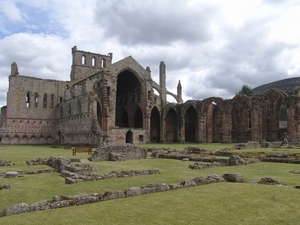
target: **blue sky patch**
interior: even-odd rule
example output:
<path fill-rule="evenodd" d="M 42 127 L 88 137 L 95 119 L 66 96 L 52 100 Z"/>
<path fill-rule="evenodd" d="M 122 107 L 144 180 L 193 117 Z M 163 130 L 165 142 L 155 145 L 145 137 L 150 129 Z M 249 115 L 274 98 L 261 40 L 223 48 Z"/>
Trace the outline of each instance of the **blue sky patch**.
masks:
<path fill-rule="evenodd" d="M 12 21 L 8 19 L 5 14 L 0 12 L 0 37 L 1 39 L 7 36 L 17 33 L 28 33 L 37 34 L 39 33 L 56 35 L 63 36 L 63 37 L 67 36 L 67 32 L 62 25 L 62 24 L 57 21 L 53 16 L 54 15 L 51 11 L 40 8 L 34 7 L 24 4 L 20 3 L 16 3 L 16 6 L 20 11 L 23 21 Z"/>

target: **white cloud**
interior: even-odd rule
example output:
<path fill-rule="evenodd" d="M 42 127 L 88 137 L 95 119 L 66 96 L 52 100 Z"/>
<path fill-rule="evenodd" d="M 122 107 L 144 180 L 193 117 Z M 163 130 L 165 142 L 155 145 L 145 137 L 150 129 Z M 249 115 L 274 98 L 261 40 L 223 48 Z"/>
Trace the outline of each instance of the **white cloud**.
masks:
<path fill-rule="evenodd" d="M 1 1 L 1 4 L 0 11 L 7 19 L 11 21 L 24 22 L 24 15 L 25 17 L 27 16 L 18 9 L 20 8 L 17 8 L 13 1 Z"/>

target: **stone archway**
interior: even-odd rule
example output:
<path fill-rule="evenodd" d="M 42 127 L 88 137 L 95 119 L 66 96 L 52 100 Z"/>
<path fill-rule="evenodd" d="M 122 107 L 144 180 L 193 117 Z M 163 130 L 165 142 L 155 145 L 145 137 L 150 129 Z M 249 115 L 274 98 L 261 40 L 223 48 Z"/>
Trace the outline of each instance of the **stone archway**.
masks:
<path fill-rule="evenodd" d="M 133 143 L 133 132 L 129 130 L 126 134 L 126 143 L 134 144 Z"/>
<path fill-rule="evenodd" d="M 178 122 L 178 117 L 176 112 L 172 107 L 168 112 L 166 116 L 166 142 L 172 143 L 177 142 Z"/>
<path fill-rule="evenodd" d="M 141 102 L 142 87 L 140 81 L 136 75 L 132 71 L 126 70 L 118 74 L 117 82 L 116 103 L 115 125 L 121 127 L 129 127 L 142 128 L 143 124 L 143 110 L 142 112 L 143 107 L 140 106 Z"/>
<path fill-rule="evenodd" d="M 196 110 L 191 105 L 186 112 L 185 117 L 185 125 L 184 123 L 185 129 L 185 141 L 188 142 L 196 142 L 197 131 L 198 127 L 197 128 L 198 122 L 198 118 Z"/>
<path fill-rule="evenodd" d="M 154 107 L 151 112 L 150 129 L 150 142 L 156 143 L 160 142 L 160 114 L 157 108 L 158 107 Z"/>

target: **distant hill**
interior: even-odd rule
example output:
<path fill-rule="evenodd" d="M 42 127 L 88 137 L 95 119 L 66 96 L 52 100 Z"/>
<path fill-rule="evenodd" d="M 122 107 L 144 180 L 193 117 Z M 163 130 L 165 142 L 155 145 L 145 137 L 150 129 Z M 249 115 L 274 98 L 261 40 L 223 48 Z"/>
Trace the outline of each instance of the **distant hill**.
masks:
<path fill-rule="evenodd" d="M 295 87 L 300 86 L 300 77 L 293 77 L 295 78 L 290 78 L 277 81 L 262 85 L 252 89 L 255 94 L 259 94 L 264 92 L 268 90 L 269 89 L 273 88 L 277 88 L 286 91 L 293 91 Z"/>

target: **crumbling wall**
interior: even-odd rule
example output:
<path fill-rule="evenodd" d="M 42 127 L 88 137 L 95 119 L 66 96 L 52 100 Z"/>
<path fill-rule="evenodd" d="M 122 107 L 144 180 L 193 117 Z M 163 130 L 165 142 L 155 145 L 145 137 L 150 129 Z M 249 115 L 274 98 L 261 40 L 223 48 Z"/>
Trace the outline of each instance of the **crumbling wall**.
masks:
<path fill-rule="evenodd" d="M 147 150 L 143 148 L 139 148 L 138 146 L 130 144 L 127 144 L 123 145 L 114 145 L 99 147 L 93 152 L 93 155 L 88 158 L 91 161 L 122 161 L 132 159 L 143 159 L 147 157 Z"/>

